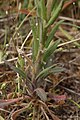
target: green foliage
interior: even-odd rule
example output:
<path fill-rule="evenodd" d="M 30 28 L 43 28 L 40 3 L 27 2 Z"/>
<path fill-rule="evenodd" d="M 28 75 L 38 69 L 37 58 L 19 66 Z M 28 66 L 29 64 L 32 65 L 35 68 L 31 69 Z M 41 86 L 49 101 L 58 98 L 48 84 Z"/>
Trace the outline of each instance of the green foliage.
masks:
<path fill-rule="evenodd" d="M 51 73 L 52 71 L 53 68 L 54 70 L 55 65 L 51 65 L 53 66 L 47 67 L 47 68 L 42 70 L 37 76 L 36 79 L 40 78 L 45 77 Z"/>
<path fill-rule="evenodd" d="M 57 48 L 58 44 L 59 46 L 60 40 L 56 40 L 58 41 L 51 43 L 51 46 L 50 44 L 44 52 L 43 57 L 43 61 L 47 62 L 46 61 L 48 60 L 52 53 L 54 53 L 54 52 Z"/>
<path fill-rule="evenodd" d="M 54 26 L 49 34 L 45 44 L 46 49 L 48 47 L 49 45 L 49 44 L 52 40 L 54 36 L 54 35 L 58 29 L 58 28 L 63 21 L 62 19 L 61 21 L 60 21 Z"/>
<path fill-rule="evenodd" d="M 31 16 L 30 18 L 30 22 L 32 34 L 32 55 L 29 59 L 29 57 L 25 57 L 25 54 L 24 56 L 27 60 L 26 72 L 24 72 L 24 66 L 25 64 L 23 59 L 19 54 L 18 60 L 17 67 L 16 67 L 5 61 L 5 63 L 9 65 L 17 74 L 18 72 L 19 77 L 25 81 L 22 83 L 25 83 L 26 89 L 24 90 L 30 98 L 31 99 L 27 102 L 30 103 L 31 101 L 32 106 L 30 111 L 32 111 L 32 114 L 34 117 L 35 120 L 35 115 L 39 107 L 38 116 L 42 109 L 45 108 L 44 112 L 46 116 L 44 117 L 48 116 L 46 113 L 50 114 L 51 118 L 54 119 L 54 116 L 50 111 L 46 104 L 47 104 L 48 99 L 47 94 L 50 91 L 46 92 L 45 82 L 47 84 L 46 80 L 45 79 L 51 74 L 57 73 L 62 71 L 65 69 L 61 69 L 63 68 L 57 66 L 57 64 L 53 64 L 49 66 L 46 63 L 50 60 L 50 56 L 55 53 L 55 52 L 58 48 L 59 43 L 60 45 L 60 41 L 59 39 L 53 40 L 55 34 L 58 29 L 58 27 L 62 24 L 63 20 L 57 22 L 56 19 L 58 18 L 59 14 L 60 13 L 64 2 L 63 0 L 59 3 L 58 0 L 51 1 L 50 5 L 49 2 L 49 1 L 50 0 L 46 1 L 48 3 L 45 3 L 45 0 L 34 0 L 36 11 L 36 16 Z M 20 89 L 20 81 L 18 81 L 18 89 Z M 53 28 L 51 30 L 51 25 L 53 24 Z M 51 31 L 49 32 L 50 29 Z M 56 116 L 55 118 L 57 119 Z M 49 18 L 48 16 L 49 14 Z"/>
<path fill-rule="evenodd" d="M 58 0 L 50 1 L 50 3 L 49 4 L 49 0 L 48 0 L 46 4 L 44 0 L 35 0 L 34 2 L 35 4 L 37 16 L 32 16 L 30 20 L 30 22 L 32 33 L 32 57 L 30 61 L 28 57 L 27 58 L 27 59 L 29 63 L 29 72 L 30 70 L 32 77 L 31 75 L 31 80 L 33 81 L 37 81 L 35 80 L 40 79 L 46 77 L 51 73 L 54 73 L 54 71 L 61 71 L 56 69 L 58 68 L 54 65 L 49 66 L 47 67 L 46 63 L 47 63 L 50 58 L 50 57 L 56 50 L 60 42 L 60 40 L 59 39 L 55 41 L 53 41 L 54 36 L 60 25 L 61 23 L 62 25 L 63 20 L 56 22 L 56 25 L 55 22 L 58 17 L 63 5 L 64 1 L 65 0 L 61 0 L 60 3 Z M 25 79 L 26 77 L 27 79 L 27 76 L 24 71 L 23 73 L 24 67 L 24 61 L 22 57 L 20 55 L 18 59 L 18 63 L 17 65 L 19 66 L 15 67 L 10 65 L 13 70 L 18 73 L 21 77 Z M 48 30 L 51 26 L 53 23 L 54 25 L 50 32 L 48 32 Z M 52 15 L 51 16 L 47 17 L 48 14 Z M 25 0 L 24 2 L 26 2 Z M 48 10 L 49 9 L 51 10 Z"/>
<path fill-rule="evenodd" d="M 33 61 L 37 60 L 36 59 L 37 53 L 38 55 L 39 45 L 39 39 L 37 35 L 38 33 L 38 29 L 37 31 L 38 28 L 33 18 L 31 21 L 31 25 L 33 36 Z"/>
<path fill-rule="evenodd" d="M 22 7 L 20 9 L 24 10 L 28 9 L 32 9 L 33 8 L 32 1 L 33 0 L 23 0 L 23 4 L 19 5 Z M 26 15 L 24 14 L 20 14 L 19 16 L 19 20 L 20 22 L 24 19 Z"/>
<path fill-rule="evenodd" d="M 23 70 L 19 68 L 14 66 L 7 61 L 5 61 L 5 64 L 9 65 L 11 69 L 15 71 L 17 73 L 24 79 L 26 79 L 26 74 Z"/>
<path fill-rule="evenodd" d="M 25 62 L 23 58 L 19 55 L 18 60 L 17 67 L 23 70 L 24 70 Z"/>
<path fill-rule="evenodd" d="M 73 100 L 72 99 L 68 99 L 68 100 L 78 107 L 80 110 L 80 104 L 79 104 Z"/>
<path fill-rule="evenodd" d="M 65 30 L 60 27 L 59 26 L 60 31 L 65 35 L 68 40 L 72 41 L 74 38 L 73 36 L 72 36 Z M 80 47 L 80 44 L 77 42 L 72 43 L 77 47 Z"/>
<path fill-rule="evenodd" d="M 41 18 L 45 20 L 46 20 L 46 10 L 45 1 L 43 0 L 40 1 L 41 7 Z"/>
<path fill-rule="evenodd" d="M 6 116 L 7 120 L 8 118 L 9 120 L 11 115 L 11 120 L 16 120 L 19 115 L 23 118 L 25 119 L 32 120 L 48 120 L 50 119 L 55 120 L 59 120 L 59 118 L 54 115 L 56 110 L 53 110 L 61 105 L 63 105 L 65 100 L 68 100 L 78 107 L 80 110 L 80 106 L 79 103 L 67 98 L 69 97 L 65 94 L 61 95 L 63 92 L 59 95 L 54 95 L 60 91 L 53 88 L 55 88 L 61 82 L 67 78 L 65 76 L 63 79 L 62 73 L 58 75 L 58 73 L 64 71 L 65 69 L 59 66 L 66 66 L 59 63 L 56 62 L 60 59 L 57 59 L 60 57 L 59 54 L 55 55 L 59 50 L 63 50 L 62 46 L 70 43 L 74 41 L 72 36 L 66 31 L 62 28 L 61 24 L 63 24 L 63 20 L 58 20 L 62 17 L 58 17 L 63 7 L 64 1 L 66 1 L 65 7 L 70 1 L 68 0 L 25 0 L 21 1 L 18 1 L 18 3 L 23 6 L 21 6 L 21 10 L 25 10 L 29 12 L 29 14 L 24 18 L 25 14 L 19 14 L 19 17 L 21 17 L 21 24 L 17 27 L 11 24 L 11 26 L 10 24 L 11 30 L 10 34 L 12 35 L 12 34 L 15 28 L 15 32 L 13 35 L 10 40 L 10 43 L 8 40 L 8 29 L 6 29 L 3 35 L 1 33 L 1 36 L 5 36 L 5 38 L 4 42 L 0 51 L 0 60 L 1 64 L 3 64 L 3 60 L 5 60 L 5 55 L 4 55 L 6 50 L 8 51 L 8 55 L 6 58 L 11 58 L 10 61 L 12 62 L 14 61 L 16 65 L 14 66 L 8 62 L 7 61 L 6 59 L 5 63 L 13 70 L 17 73 L 14 80 L 11 77 L 13 73 L 11 71 L 11 73 L 5 69 L 5 73 L 3 75 L 2 71 L 0 77 L 1 78 L 0 89 L 0 97 L 4 98 L 6 100 L 1 100 L 0 105 L 1 110 L 7 114 L 1 113 L 0 120 L 4 120 L 6 114 L 10 116 Z M 20 29 L 24 22 L 24 28 L 27 24 L 31 25 L 30 28 L 31 29 L 28 35 L 23 35 L 22 37 L 20 33 L 22 32 L 23 34 L 23 29 Z M 55 37 L 57 36 L 57 30 L 60 30 L 65 37 L 69 40 L 69 42 L 61 43 L 62 44 L 59 43 L 64 41 L 60 41 L 59 37 Z M 8 108 L 7 105 L 11 105 L 8 111 L 2 108 Z M 79 45 L 75 39 L 76 42 L 72 43 L 76 46 L 80 46 Z M 9 79 L 10 80 L 6 81 L 5 76 L 6 78 L 9 74 Z M 73 24 L 76 28 L 80 28 L 80 27 Z M 15 110 L 12 113 L 9 111 L 13 109 Z M 3 83 L 2 81 L 3 77 L 5 79 Z M 16 58 L 12 58 L 15 54 Z M 10 17 L 6 15 L 5 19 L 6 21 L 6 17 Z M 29 29 L 26 27 L 25 31 Z M 13 88 L 9 91 L 10 90 L 8 89 L 12 87 Z M 65 57 L 64 59 L 62 55 L 63 61 L 64 61 Z M 18 97 L 17 99 L 15 98 L 14 100 L 14 97 Z M 12 41 L 13 43 L 14 41 L 14 47 L 13 45 Z M 2 18 L 1 16 L 1 20 L 2 22 Z M 30 20 L 30 24 L 28 23 Z M 69 24 L 71 25 L 71 21 Z M 10 50 L 14 50 L 10 52 Z M 56 57 L 54 56 L 58 56 L 58 57 L 54 58 Z M 17 58 L 17 62 L 15 61 Z M 80 4 L 80 2 L 77 3 Z M 63 75 L 65 75 L 64 72 Z M 24 46 L 25 43 L 25 48 Z M 9 50 L 8 48 L 9 45 Z"/>
<path fill-rule="evenodd" d="M 63 2 L 63 0 L 59 3 L 58 7 L 57 5 L 55 11 L 53 8 L 51 15 L 52 13 L 52 15 L 45 27 L 47 28 L 48 27 L 52 24 L 54 23 L 60 12 L 62 8 L 64 0 Z"/>

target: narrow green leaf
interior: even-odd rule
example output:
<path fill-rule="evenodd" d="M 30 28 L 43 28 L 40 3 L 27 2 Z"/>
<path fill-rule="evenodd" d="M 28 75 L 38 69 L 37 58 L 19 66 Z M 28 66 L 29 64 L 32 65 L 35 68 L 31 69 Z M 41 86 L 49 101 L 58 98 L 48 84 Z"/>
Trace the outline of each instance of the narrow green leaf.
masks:
<path fill-rule="evenodd" d="M 68 40 L 72 40 L 71 41 L 75 38 L 68 33 L 68 32 L 61 27 L 59 27 L 60 31 L 66 36 L 67 39 L 68 37 Z M 78 47 L 80 47 L 80 44 L 78 42 L 74 42 L 74 46 L 75 45 Z"/>
<path fill-rule="evenodd" d="M 51 71 L 51 73 L 58 73 L 66 70 L 64 69 L 66 68 L 58 67 L 54 67 Z"/>
<path fill-rule="evenodd" d="M 60 40 L 55 41 L 57 42 L 51 44 L 46 50 L 43 55 L 43 61 L 46 62 L 49 58 L 52 53 L 54 53 L 54 52 L 57 48 L 58 44 L 59 46 Z"/>
<path fill-rule="evenodd" d="M 46 20 L 46 12 L 47 12 L 45 4 L 45 0 L 42 0 L 40 1 L 41 5 L 41 13 L 42 19 Z"/>
<path fill-rule="evenodd" d="M 54 22 L 58 16 L 62 8 L 63 4 L 63 0 L 62 0 L 54 12 L 54 13 L 48 22 L 45 27 L 47 28 L 49 26 L 53 23 L 54 23 Z"/>
<path fill-rule="evenodd" d="M 58 22 L 53 28 L 48 36 L 45 47 L 47 48 L 52 39 L 53 39 L 54 35 L 56 32 L 59 26 L 64 20 L 62 20 Z"/>
<path fill-rule="evenodd" d="M 73 100 L 72 99 L 68 99 L 68 100 L 78 107 L 80 110 L 80 104 L 79 104 Z"/>
<path fill-rule="evenodd" d="M 61 67 L 57 67 L 56 65 L 51 65 L 53 66 L 48 67 L 43 70 L 37 75 L 36 79 L 46 77 L 50 74 L 52 73 L 55 74 L 53 73 L 58 73 L 64 71 L 65 69 Z"/>
<path fill-rule="evenodd" d="M 51 16 L 51 12 L 52 8 L 53 0 L 47 0 L 47 6 L 46 4 L 47 10 L 47 20 L 49 20 Z"/>
<path fill-rule="evenodd" d="M 17 73 L 24 79 L 26 79 L 26 75 L 24 71 L 14 66 L 10 63 L 8 61 L 4 61 L 5 63 L 5 64 L 9 65 L 10 68 Z"/>
<path fill-rule="evenodd" d="M 45 77 L 51 73 L 53 71 L 51 71 L 55 66 L 56 65 L 51 65 L 53 66 L 48 67 L 43 70 L 37 75 L 36 79 L 40 78 Z"/>
<path fill-rule="evenodd" d="M 43 37 L 43 24 L 41 18 L 39 21 L 39 34 L 38 32 L 39 40 L 40 40 L 39 43 L 42 43 Z"/>
<path fill-rule="evenodd" d="M 31 20 L 31 25 L 33 37 L 33 52 L 32 50 L 33 54 L 32 52 L 33 57 L 33 61 L 36 61 L 36 57 L 38 52 L 39 46 L 39 37 L 38 39 L 37 34 L 38 30 L 37 32 L 37 27 L 34 19 Z"/>
<path fill-rule="evenodd" d="M 34 7 L 32 1 L 33 0 L 29 0 L 28 7 L 30 10 Z M 26 1 L 27 1 L 28 0 L 26 0 Z"/>
<path fill-rule="evenodd" d="M 65 30 L 61 27 L 59 27 L 59 30 L 70 40 L 75 38 L 73 37 Z"/>
<path fill-rule="evenodd" d="M 40 17 L 41 17 L 41 8 L 40 1 L 39 0 L 35 0 L 35 5 L 37 8 L 37 16 Z"/>
<path fill-rule="evenodd" d="M 54 14 L 54 12 L 58 6 L 60 2 L 59 0 L 53 0 L 53 2 L 51 10 L 52 10 L 51 14 Z"/>
<path fill-rule="evenodd" d="M 24 68 L 25 62 L 23 58 L 19 55 L 18 60 L 18 68 L 19 68 L 23 69 Z"/>
<path fill-rule="evenodd" d="M 27 8 L 25 9 L 27 9 L 30 3 L 29 4 L 29 0 L 24 0 L 22 6 L 23 9 Z"/>
<path fill-rule="evenodd" d="M 11 69 L 12 69 L 17 73 L 24 79 L 26 79 L 26 75 L 24 71 L 14 66 L 12 66 Z"/>

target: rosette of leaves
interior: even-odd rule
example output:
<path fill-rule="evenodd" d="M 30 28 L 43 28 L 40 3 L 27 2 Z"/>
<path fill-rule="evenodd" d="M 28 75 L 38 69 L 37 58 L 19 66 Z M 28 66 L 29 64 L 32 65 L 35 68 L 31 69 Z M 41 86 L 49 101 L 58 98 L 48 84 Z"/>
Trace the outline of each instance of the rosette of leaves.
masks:
<path fill-rule="evenodd" d="M 14 71 L 18 73 L 23 80 L 25 79 L 26 81 L 26 94 L 30 96 L 32 98 L 29 100 L 33 101 L 30 103 L 32 104 L 30 108 L 28 109 L 31 109 L 32 115 L 35 118 L 33 119 L 37 118 L 38 120 L 43 118 L 49 120 L 49 115 L 51 116 L 53 120 L 59 120 L 51 111 L 47 106 L 48 96 L 49 89 L 47 93 L 46 91 L 46 87 L 47 81 L 44 79 L 46 79 L 48 75 L 63 71 L 63 69 L 59 67 L 55 64 L 49 65 L 48 67 L 46 63 L 50 60 L 50 56 L 56 51 L 60 42 L 60 40 L 55 40 L 54 42 L 54 36 L 59 27 L 63 21 L 63 20 L 56 22 L 56 20 L 58 17 L 62 9 L 63 3 L 64 5 L 64 0 L 58 1 L 60 0 L 34 0 L 34 2 L 36 9 L 36 16 L 30 18 L 30 22 L 32 33 L 32 58 L 26 57 L 28 63 L 27 72 L 25 72 L 19 67 L 15 67 L 11 65 L 8 63 Z M 51 26 L 53 23 L 54 25 L 54 27 L 52 29 Z M 36 113 L 37 111 L 37 115 Z"/>

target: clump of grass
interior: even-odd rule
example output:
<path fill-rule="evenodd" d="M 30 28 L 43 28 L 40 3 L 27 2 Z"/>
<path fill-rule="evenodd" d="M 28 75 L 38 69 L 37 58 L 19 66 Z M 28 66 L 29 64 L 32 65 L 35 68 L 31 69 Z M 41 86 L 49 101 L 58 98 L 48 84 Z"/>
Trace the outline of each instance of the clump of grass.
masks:
<path fill-rule="evenodd" d="M 49 89 L 47 89 L 48 83 L 49 82 L 50 82 L 47 78 L 48 75 L 56 73 L 63 71 L 63 69 L 59 67 L 58 66 L 57 64 L 47 65 L 48 61 L 50 60 L 50 56 L 56 51 L 60 42 L 60 40 L 59 39 L 54 41 L 54 36 L 58 28 L 63 21 L 63 20 L 56 22 L 55 22 L 58 17 L 64 3 L 64 0 L 61 0 L 60 2 L 57 0 L 47 0 L 47 3 L 45 3 L 45 0 L 35 0 L 34 3 L 36 10 L 36 16 L 32 16 L 30 19 L 30 23 L 32 32 L 32 54 L 31 58 L 30 58 L 23 54 L 24 57 L 26 57 L 28 64 L 26 67 L 26 72 L 24 68 L 25 63 L 23 59 L 19 54 L 19 57 L 17 67 L 11 65 L 10 63 L 6 62 L 14 71 L 18 73 L 18 84 L 17 88 L 19 93 L 22 91 L 22 93 L 26 94 L 28 96 L 26 100 L 24 96 L 25 101 L 26 101 L 25 106 L 23 104 L 23 108 L 20 109 L 12 114 L 12 119 L 16 119 L 17 116 L 21 113 L 25 111 L 28 112 L 28 116 L 27 119 L 31 119 L 35 120 L 35 119 L 39 120 L 41 119 L 45 120 L 45 119 L 49 120 L 49 116 L 50 117 L 54 120 L 56 119 L 58 120 L 60 119 L 56 116 L 54 114 L 51 109 L 49 109 L 48 105 L 53 103 L 48 102 L 53 98 L 49 97 L 50 95 L 51 94 Z M 51 28 L 51 26 L 53 23 L 55 27 Z M 47 31 L 51 30 L 50 31 L 50 32 Z M 22 89 L 21 88 L 22 86 Z M 27 109 L 29 110 L 26 110 Z"/>

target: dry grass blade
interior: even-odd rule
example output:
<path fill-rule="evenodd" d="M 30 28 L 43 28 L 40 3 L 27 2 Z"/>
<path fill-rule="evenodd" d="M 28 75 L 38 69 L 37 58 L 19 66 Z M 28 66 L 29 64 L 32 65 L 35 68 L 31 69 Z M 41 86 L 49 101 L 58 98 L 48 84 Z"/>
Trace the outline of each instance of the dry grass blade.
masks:
<path fill-rule="evenodd" d="M 28 99 L 30 99 L 30 97 L 26 95 L 27 96 L 17 98 L 5 100 L 0 100 L 0 109 L 2 109 L 4 107 L 17 102 L 21 100 Z"/>
<path fill-rule="evenodd" d="M 12 62 L 13 62 L 17 60 L 18 58 L 19 57 L 14 57 L 16 58 L 9 59 L 5 61 Z M 5 64 L 5 62 L 3 61 L 1 61 L 0 64 L 1 65 Z M 32 53 L 30 53 L 26 55 L 27 57 L 32 55 Z M 23 57 L 23 56 L 22 55 L 22 57 Z"/>
<path fill-rule="evenodd" d="M 52 113 L 51 110 L 49 110 L 48 106 L 43 102 L 39 100 L 39 101 L 45 108 L 48 112 L 52 118 L 52 120 L 60 120 L 57 116 Z"/>
<path fill-rule="evenodd" d="M 14 37 L 15 36 L 17 32 L 21 27 L 25 21 L 29 16 L 35 9 L 37 7 L 34 7 L 29 13 L 23 20 L 19 26 L 16 30 L 14 34 L 13 35 L 13 39 Z"/>
<path fill-rule="evenodd" d="M 24 107 L 14 112 L 11 116 L 11 120 L 16 120 L 17 116 L 21 113 L 25 111 L 26 111 L 27 107 L 28 109 L 32 103 L 32 101 L 30 101 L 27 106 Z"/>
<path fill-rule="evenodd" d="M 8 105 L 12 104 L 16 102 L 18 102 L 18 101 L 23 99 L 23 97 L 19 97 L 21 98 L 10 99 L 6 100 L 0 100 L 0 108 L 2 108 Z"/>
<path fill-rule="evenodd" d="M 49 120 L 49 118 L 46 113 L 43 107 L 41 105 L 41 109 L 45 116 L 47 120 Z"/>
<path fill-rule="evenodd" d="M 6 120 L 1 116 L 0 116 L 0 120 Z"/>
<path fill-rule="evenodd" d="M 20 49 L 22 50 L 26 42 L 32 33 L 32 30 L 31 30 L 25 39 Z"/>
<path fill-rule="evenodd" d="M 0 108 L 0 111 L 3 111 L 7 113 L 11 113 L 10 112 L 2 108 Z"/>
<path fill-rule="evenodd" d="M 73 22 L 80 23 L 80 20 L 78 19 L 68 18 L 70 17 L 59 16 L 59 19 L 64 20 L 70 21 Z"/>
<path fill-rule="evenodd" d="M 74 42 L 80 41 L 80 38 L 79 38 L 77 39 L 76 39 L 66 42 L 59 44 L 58 47 L 61 47 L 65 45 L 70 44 Z"/>

